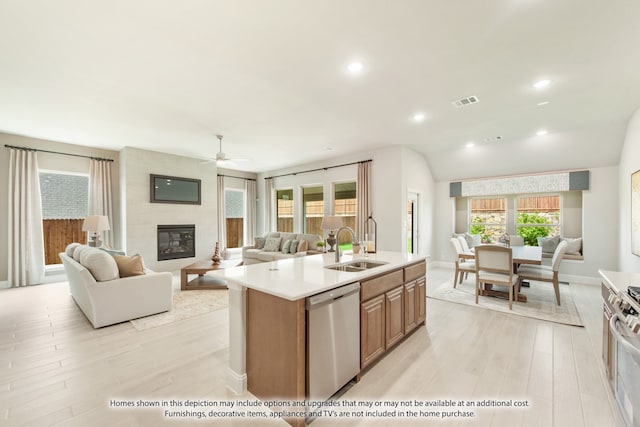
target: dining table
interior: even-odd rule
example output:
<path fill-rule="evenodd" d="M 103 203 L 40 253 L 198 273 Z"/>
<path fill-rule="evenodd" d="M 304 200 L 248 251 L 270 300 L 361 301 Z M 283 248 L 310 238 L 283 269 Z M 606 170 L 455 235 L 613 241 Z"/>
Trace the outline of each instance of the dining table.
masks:
<path fill-rule="evenodd" d="M 542 265 L 542 248 L 538 246 L 513 245 L 511 246 L 514 273 L 516 273 L 519 265 L 525 264 L 538 265 Z M 505 297 L 508 298 L 508 292 L 500 291 L 492 288 L 492 285 L 486 283 L 484 289 L 480 289 L 480 295 L 489 296 Z M 517 290 L 515 289 L 516 294 L 513 299 L 520 302 L 526 302 L 527 298 L 526 295 L 520 293 L 519 285 Z M 470 259 L 475 259 L 475 254 L 473 250 L 461 253 L 459 258 Z"/>

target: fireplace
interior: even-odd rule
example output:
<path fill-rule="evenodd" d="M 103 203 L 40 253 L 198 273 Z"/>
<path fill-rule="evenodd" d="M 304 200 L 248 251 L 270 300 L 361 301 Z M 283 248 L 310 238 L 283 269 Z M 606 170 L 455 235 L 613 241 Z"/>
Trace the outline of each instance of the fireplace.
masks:
<path fill-rule="evenodd" d="M 157 225 L 157 239 L 158 261 L 183 258 L 195 257 L 195 224 L 187 225 Z"/>

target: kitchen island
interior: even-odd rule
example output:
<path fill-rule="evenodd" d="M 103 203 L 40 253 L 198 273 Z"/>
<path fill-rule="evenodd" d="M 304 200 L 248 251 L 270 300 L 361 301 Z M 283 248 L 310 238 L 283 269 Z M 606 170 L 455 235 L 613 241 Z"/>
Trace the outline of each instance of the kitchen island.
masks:
<path fill-rule="evenodd" d="M 336 265 L 333 253 L 306 256 L 238 267 L 206 273 L 226 280 L 229 288 L 230 359 L 227 380 L 228 387 L 239 395 L 247 390 L 260 399 L 287 399 L 304 400 L 307 395 L 307 326 L 305 302 L 306 298 L 356 282 L 360 282 L 360 373 L 418 326 L 426 322 L 426 262 L 423 256 L 393 252 L 379 252 L 366 256 L 367 261 L 382 264 L 373 268 L 356 271 L 343 271 L 326 268 Z M 341 265 L 365 259 L 363 255 L 344 254 L 341 259 Z"/>

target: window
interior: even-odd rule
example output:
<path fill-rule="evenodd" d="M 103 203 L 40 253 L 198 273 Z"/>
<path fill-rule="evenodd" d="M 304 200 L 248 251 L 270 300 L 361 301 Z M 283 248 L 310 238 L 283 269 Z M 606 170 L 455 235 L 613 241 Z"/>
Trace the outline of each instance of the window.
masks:
<path fill-rule="evenodd" d="M 314 187 L 306 187 L 302 189 L 303 195 L 303 210 L 304 222 L 303 227 L 304 233 L 311 234 L 323 235 L 321 225 L 324 214 L 323 186 L 316 186 Z"/>
<path fill-rule="evenodd" d="M 479 198 L 471 200 L 470 225 L 469 229 L 471 234 L 480 234 L 482 241 L 488 243 L 497 242 L 502 235 L 506 232 L 506 198 Z"/>
<path fill-rule="evenodd" d="M 560 220 L 561 216 L 560 195 L 546 195 L 544 196 L 519 196 L 517 199 L 517 222 L 516 229 L 519 236 L 523 237 L 525 241 L 525 245 L 534 246 L 538 246 L 537 237 L 552 237 L 560 235 Z"/>
<path fill-rule="evenodd" d="M 293 192 L 292 188 L 285 190 L 276 190 L 277 204 L 277 231 L 282 232 L 293 232 L 293 225 L 294 209 Z"/>
<path fill-rule="evenodd" d="M 349 227 L 355 231 L 356 229 L 356 208 L 357 204 L 356 195 L 356 182 L 348 182 L 346 183 L 338 183 L 334 184 L 334 215 L 342 217 L 343 225 Z M 352 239 L 349 233 L 342 233 L 339 238 L 338 244 L 344 249 L 350 249 L 352 244 Z M 365 236 L 358 236 L 362 240 Z"/>
<path fill-rule="evenodd" d="M 82 224 L 88 214 L 89 182 L 88 176 L 54 171 L 40 171 L 39 176 L 41 195 L 45 260 L 45 265 L 60 264 L 59 253 L 63 251 L 69 243 L 75 242 L 86 243 L 86 233 L 82 231 Z"/>
<path fill-rule="evenodd" d="M 225 215 L 226 237 L 226 248 L 238 248 L 243 246 L 245 207 L 245 195 L 243 190 L 225 189 Z"/>

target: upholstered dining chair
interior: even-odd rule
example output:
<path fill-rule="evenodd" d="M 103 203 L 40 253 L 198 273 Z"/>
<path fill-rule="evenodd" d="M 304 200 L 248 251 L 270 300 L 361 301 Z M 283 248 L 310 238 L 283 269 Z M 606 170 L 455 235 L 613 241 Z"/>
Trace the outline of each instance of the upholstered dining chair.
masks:
<path fill-rule="evenodd" d="M 560 298 L 558 275 L 560 265 L 568 245 L 566 241 L 562 241 L 556 248 L 552 257 L 551 266 L 541 265 L 530 265 L 526 264 L 519 267 L 517 272 L 521 279 L 546 282 L 552 283 L 553 285 L 556 297 L 557 305 L 561 305 Z"/>
<path fill-rule="evenodd" d="M 513 272 L 513 261 L 511 248 L 495 245 L 485 245 L 476 247 L 475 251 L 476 267 L 476 304 L 478 304 L 479 294 L 482 285 L 489 284 L 493 285 L 506 286 L 509 288 L 509 309 L 512 310 L 512 304 L 514 297 L 514 287 L 516 290 L 516 296 L 519 284 L 519 276 Z"/>
<path fill-rule="evenodd" d="M 467 260 L 460 257 L 463 252 L 463 250 L 459 240 L 454 237 L 449 240 L 454 253 L 455 259 L 454 289 L 456 288 L 458 281 L 462 284 L 463 279 L 467 277 L 469 272 L 475 274 L 476 268 L 475 263 L 471 260 Z"/>
<path fill-rule="evenodd" d="M 516 235 L 509 235 L 510 241 L 510 245 L 513 246 L 524 246 L 524 238 L 520 236 Z"/>
<path fill-rule="evenodd" d="M 463 251 L 466 252 L 472 252 L 474 251 L 470 248 L 468 243 L 464 236 L 457 236 L 458 241 L 459 241 Z"/>

